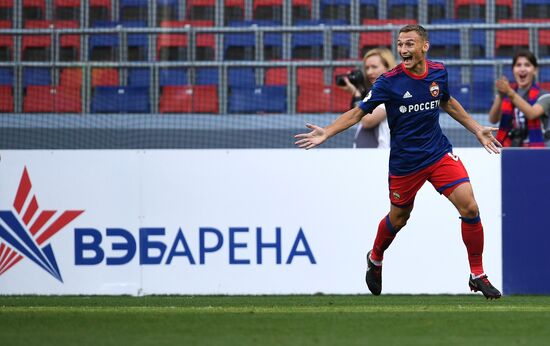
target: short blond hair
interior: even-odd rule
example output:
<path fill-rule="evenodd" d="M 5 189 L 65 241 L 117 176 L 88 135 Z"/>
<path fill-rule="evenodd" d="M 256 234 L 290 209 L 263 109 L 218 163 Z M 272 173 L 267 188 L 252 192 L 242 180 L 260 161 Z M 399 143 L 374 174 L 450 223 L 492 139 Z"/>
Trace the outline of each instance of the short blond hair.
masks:
<path fill-rule="evenodd" d="M 396 61 L 392 53 L 389 49 L 385 48 L 375 48 L 370 50 L 364 55 L 363 60 L 364 61 L 370 57 L 373 56 L 380 56 L 383 65 L 389 70 L 390 70 L 396 66 Z"/>

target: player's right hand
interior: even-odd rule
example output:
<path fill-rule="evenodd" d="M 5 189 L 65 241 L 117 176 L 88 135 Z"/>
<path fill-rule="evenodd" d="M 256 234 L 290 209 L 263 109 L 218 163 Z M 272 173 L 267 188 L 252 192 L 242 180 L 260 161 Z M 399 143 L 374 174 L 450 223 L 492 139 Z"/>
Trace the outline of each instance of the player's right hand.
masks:
<path fill-rule="evenodd" d="M 311 149 L 316 147 L 324 142 L 328 137 L 325 130 L 317 125 L 311 124 L 306 124 L 306 127 L 312 130 L 311 132 L 298 134 L 294 136 L 297 140 L 295 143 L 298 147 L 307 149 Z"/>

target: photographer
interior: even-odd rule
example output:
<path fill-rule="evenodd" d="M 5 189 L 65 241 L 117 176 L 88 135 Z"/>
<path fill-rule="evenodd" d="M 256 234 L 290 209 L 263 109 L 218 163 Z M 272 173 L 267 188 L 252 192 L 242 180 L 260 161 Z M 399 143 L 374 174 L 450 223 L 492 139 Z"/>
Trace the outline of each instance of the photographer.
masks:
<path fill-rule="evenodd" d="M 510 84 L 505 76 L 496 80 L 495 85 L 498 92 L 489 113 L 489 121 L 494 124 L 500 121 L 499 130 L 496 137 L 503 147 L 543 147 L 550 134 L 546 129 L 550 112 L 550 95 L 543 91 L 534 80 L 538 70 L 537 60 L 533 53 L 527 50 L 523 50 L 516 53 L 513 58 L 512 69 L 515 83 Z"/>
<path fill-rule="evenodd" d="M 336 77 L 336 83 L 342 88 L 347 91 L 352 95 L 351 106 L 350 108 L 354 108 L 358 102 L 362 101 L 366 96 L 372 85 L 380 75 L 395 67 L 396 63 L 391 51 L 385 48 L 375 48 L 367 52 L 363 58 L 364 72 L 357 70 L 350 71 L 347 75 L 340 75 Z M 355 136 L 354 147 L 359 148 L 390 148 L 390 133 L 386 117 L 386 113 L 384 104 L 380 104 L 373 112 L 371 116 L 363 117 L 359 125 Z"/>

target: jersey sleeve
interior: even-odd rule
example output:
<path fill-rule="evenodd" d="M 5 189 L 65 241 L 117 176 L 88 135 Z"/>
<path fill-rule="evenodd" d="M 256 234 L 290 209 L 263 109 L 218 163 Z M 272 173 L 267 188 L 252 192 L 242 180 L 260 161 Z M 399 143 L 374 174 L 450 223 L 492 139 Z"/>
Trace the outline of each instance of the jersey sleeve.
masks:
<path fill-rule="evenodd" d="M 390 99 L 389 84 L 387 80 L 384 76 L 380 76 L 376 81 L 366 96 L 363 100 L 359 102 L 358 107 L 366 114 L 372 113 L 373 110 L 379 105 L 386 102 Z"/>

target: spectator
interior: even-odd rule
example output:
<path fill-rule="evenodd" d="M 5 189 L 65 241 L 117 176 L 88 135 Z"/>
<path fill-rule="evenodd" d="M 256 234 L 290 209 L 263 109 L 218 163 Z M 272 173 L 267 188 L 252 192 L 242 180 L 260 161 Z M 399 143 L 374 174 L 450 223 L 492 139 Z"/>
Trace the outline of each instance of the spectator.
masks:
<path fill-rule="evenodd" d="M 366 95 L 378 77 L 396 66 L 396 62 L 394 57 L 390 50 L 385 48 L 376 48 L 368 51 L 363 58 L 364 70 L 361 74 L 359 70 L 355 70 L 344 76 L 340 76 L 342 81 L 339 86 L 350 93 L 352 97 L 350 108 L 354 108 Z M 380 104 L 369 117 L 363 117 L 357 129 L 354 142 L 354 147 L 359 148 L 390 148 L 390 132 L 386 116 L 385 104 Z M 350 76 L 354 82 L 350 81 Z M 361 75 L 357 78 L 352 77 Z"/>
<path fill-rule="evenodd" d="M 496 80 L 495 85 L 498 92 L 489 113 L 489 121 L 494 124 L 500 122 L 499 129 L 496 138 L 504 147 L 544 147 L 544 134 L 550 111 L 550 95 L 540 89 L 535 79 L 538 69 L 537 60 L 533 53 L 527 50 L 523 50 L 516 53 L 513 58 L 512 70 L 515 81 L 511 85 L 505 76 Z"/>

